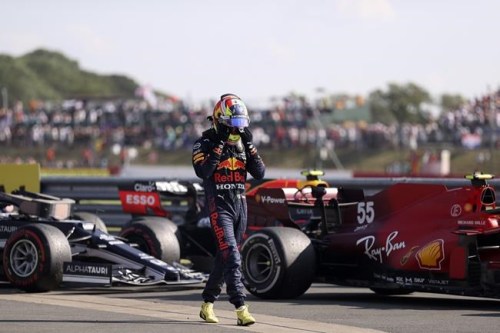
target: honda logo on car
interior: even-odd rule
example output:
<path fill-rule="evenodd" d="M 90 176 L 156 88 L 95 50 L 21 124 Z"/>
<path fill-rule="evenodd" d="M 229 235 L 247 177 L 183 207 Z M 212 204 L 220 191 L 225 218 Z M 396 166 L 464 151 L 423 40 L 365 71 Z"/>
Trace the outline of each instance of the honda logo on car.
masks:
<path fill-rule="evenodd" d="M 261 199 L 262 203 L 279 204 L 283 204 L 285 203 L 285 199 L 283 198 L 274 198 L 270 196 L 261 196 Z"/>
<path fill-rule="evenodd" d="M 126 204 L 135 205 L 143 205 L 154 206 L 156 203 L 156 199 L 154 195 L 144 194 L 127 194 L 125 198 Z"/>

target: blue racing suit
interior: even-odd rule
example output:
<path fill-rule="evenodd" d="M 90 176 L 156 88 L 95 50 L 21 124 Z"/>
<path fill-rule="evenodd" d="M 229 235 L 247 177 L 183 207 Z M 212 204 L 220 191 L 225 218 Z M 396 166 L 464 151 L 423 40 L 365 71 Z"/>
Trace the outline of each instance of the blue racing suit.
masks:
<path fill-rule="evenodd" d="M 225 144 L 218 141 L 214 129 L 209 129 L 193 144 L 193 165 L 196 175 L 203 179 L 203 183 L 211 225 L 217 244 L 217 252 L 215 257 L 214 266 L 204 289 L 202 296 L 205 302 L 213 302 L 217 300 L 221 292 L 222 284 L 226 282 L 226 289 L 230 301 L 237 308 L 244 304 L 245 296 L 241 272 L 241 260 L 239 248 L 247 226 L 247 207 L 244 192 L 248 172 L 256 179 L 263 179 L 265 171 L 265 166 L 256 149 L 245 149 L 240 139 L 235 145 Z"/>

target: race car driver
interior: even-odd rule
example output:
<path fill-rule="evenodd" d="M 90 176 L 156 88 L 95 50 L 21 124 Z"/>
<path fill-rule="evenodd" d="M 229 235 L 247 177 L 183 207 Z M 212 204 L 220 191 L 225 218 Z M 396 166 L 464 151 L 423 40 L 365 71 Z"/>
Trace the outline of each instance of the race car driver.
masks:
<path fill-rule="evenodd" d="M 253 136 L 248 126 L 250 122 L 247 108 L 241 99 L 233 94 L 226 94 L 221 96 L 214 108 L 212 116 L 208 118 L 212 123 L 212 127 L 204 132 L 201 137 L 193 145 L 192 162 L 196 175 L 202 179 L 210 217 L 210 224 L 215 236 L 217 248 L 213 269 L 202 293 L 203 302 L 200 313 L 200 317 L 210 324 L 219 322 L 213 310 L 214 302 L 219 298 L 224 281 L 230 302 L 236 307 L 237 325 L 246 326 L 255 323 L 255 319 L 250 313 L 246 304 L 241 272 L 241 260 L 239 249 L 247 224 L 247 207 L 244 193 L 247 176 L 247 172 L 256 179 L 263 179 L 265 171 L 265 166 L 253 143 Z"/>

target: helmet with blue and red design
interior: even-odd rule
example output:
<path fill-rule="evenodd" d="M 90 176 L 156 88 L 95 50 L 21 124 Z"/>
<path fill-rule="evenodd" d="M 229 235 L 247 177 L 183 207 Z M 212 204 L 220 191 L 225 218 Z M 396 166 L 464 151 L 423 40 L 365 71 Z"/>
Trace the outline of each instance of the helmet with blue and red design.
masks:
<path fill-rule="evenodd" d="M 212 119 L 214 128 L 217 132 L 221 126 L 226 126 L 232 129 L 228 141 L 229 144 L 235 144 L 240 138 L 239 133 L 249 126 L 250 120 L 247 107 L 241 99 L 237 95 L 231 94 L 224 94 L 216 104 L 213 111 Z"/>

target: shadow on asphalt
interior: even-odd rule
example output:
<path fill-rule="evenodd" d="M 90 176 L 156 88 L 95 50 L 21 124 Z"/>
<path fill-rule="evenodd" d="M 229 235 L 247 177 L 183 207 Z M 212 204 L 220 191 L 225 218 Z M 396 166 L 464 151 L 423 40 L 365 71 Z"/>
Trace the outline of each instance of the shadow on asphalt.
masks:
<path fill-rule="evenodd" d="M 256 305 L 260 303 L 283 303 L 301 306 L 306 305 L 334 305 L 356 309 L 385 309 L 390 310 L 397 309 L 420 310 L 467 310 L 476 311 L 480 310 L 494 312 L 482 314 L 471 314 L 467 316 L 477 316 L 500 317 L 500 300 L 492 299 L 424 293 L 416 292 L 410 295 L 392 296 L 386 296 L 378 295 L 366 289 L 357 289 L 318 284 L 299 298 L 282 300 L 263 300 L 248 293 L 247 300 Z M 153 300 L 189 302 L 196 301 L 201 301 L 201 294 L 204 284 L 185 286 L 150 286 L 136 287 L 132 286 L 94 287 L 72 287 L 50 292 L 50 294 L 77 295 L 111 295 L 115 297 L 132 297 L 137 300 Z M 7 285 L 0 284 L 0 294 L 25 293 Z M 219 300 L 227 303 L 227 295 L 223 292 Z"/>
<path fill-rule="evenodd" d="M 113 324 L 140 325 L 142 324 L 151 325 L 155 324 L 160 325 L 186 325 L 192 326 L 197 324 L 196 322 L 176 321 L 154 320 L 65 320 L 41 320 L 37 319 L 9 320 L 4 320 L 0 319 L 0 323 L 14 323 L 25 324 L 29 323 L 34 324 L 41 323 L 39 324 L 52 323 L 61 323 L 66 324 L 70 323 L 77 324 Z M 200 321 L 198 325 L 206 325 L 206 323 Z"/>

